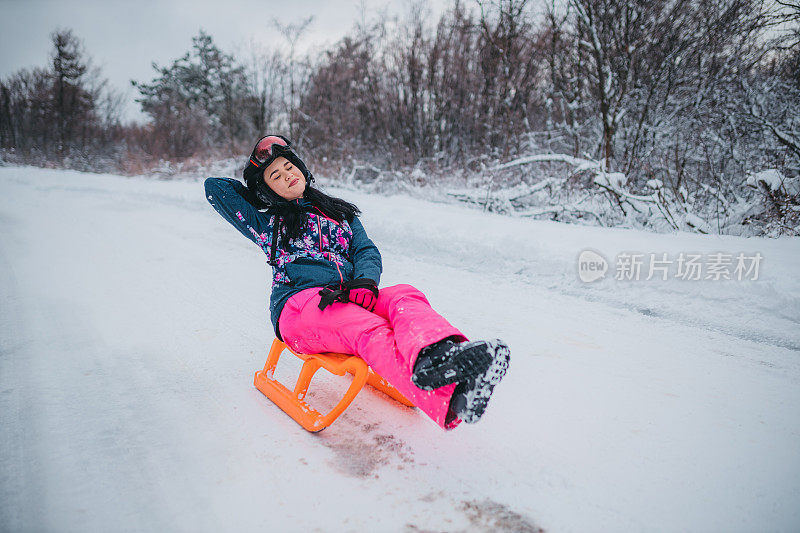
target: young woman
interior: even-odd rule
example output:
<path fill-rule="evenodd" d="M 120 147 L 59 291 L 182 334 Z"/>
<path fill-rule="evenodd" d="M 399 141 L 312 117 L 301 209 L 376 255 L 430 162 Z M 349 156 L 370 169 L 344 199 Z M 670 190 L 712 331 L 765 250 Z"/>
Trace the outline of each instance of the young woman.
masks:
<path fill-rule="evenodd" d="M 274 272 L 270 302 L 271 320 L 276 336 L 298 353 L 338 352 L 357 355 L 444 429 L 454 428 L 462 421 L 474 424 L 483 414 L 491 394 L 508 369 L 510 348 L 499 339 L 471 341 L 432 309 L 424 294 L 407 283 L 378 289 L 382 267 L 381 255 L 358 219 L 359 208 L 344 200 L 326 195 L 312 185 L 314 177 L 283 135 L 271 135 L 259 139 L 242 173 L 247 187 L 232 178 L 210 178 L 205 181 L 206 198 L 216 210 L 245 236 L 263 249 Z"/>

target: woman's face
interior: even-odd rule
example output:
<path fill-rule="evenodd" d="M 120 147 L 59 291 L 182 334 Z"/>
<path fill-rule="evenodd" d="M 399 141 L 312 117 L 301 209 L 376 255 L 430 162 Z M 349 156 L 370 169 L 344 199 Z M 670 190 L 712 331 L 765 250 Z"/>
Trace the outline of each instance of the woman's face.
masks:
<path fill-rule="evenodd" d="M 263 179 L 270 189 L 283 198 L 291 201 L 302 197 L 305 189 L 306 183 L 305 177 L 301 171 L 287 159 L 283 157 L 278 157 L 263 171 Z"/>

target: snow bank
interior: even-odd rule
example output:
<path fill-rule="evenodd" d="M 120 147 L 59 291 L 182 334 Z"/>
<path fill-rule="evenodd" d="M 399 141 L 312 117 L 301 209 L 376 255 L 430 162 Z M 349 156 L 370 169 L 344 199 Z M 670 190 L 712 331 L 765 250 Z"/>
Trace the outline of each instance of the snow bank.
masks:
<path fill-rule="evenodd" d="M 0 524 L 7 530 L 109 531 L 117 530 L 530 531 L 791 531 L 800 526 L 800 287 L 797 275 L 800 252 L 797 239 L 753 239 L 576 226 L 485 213 L 457 205 L 330 188 L 363 208 L 365 228 L 384 254 L 382 286 L 410 282 L 424 291 L 434 307 L 471 338 L 500 336 L 513 348 L 511 368 L 480 424 L 445 433 L 418 412 L 395 405 L 377 393 L 364 391 L 334 425 L 316 436 L 305 432 L 252 387 L 253 372 L 263 366 L 271 336 L 267 307 L 269 276 L 263 253 L 227 225 L 205 202 L 201 181 L 165 181 L 4 166 L 0 174 Z M 707 258 L 723 252 L 763 255 L 758 280 L 616 280 L 616 258 L 625 253 L 675 257 L 693 252 Z M 609 262 L 606 276 L 589 284 L 579 281 L 577 257 L 588 248 Z M 347 379 L 321 376 L 308 393 L 311 404 L 331 405 Z M 278 377 L 290 380 L 300 367 L 287 360 Z"/>

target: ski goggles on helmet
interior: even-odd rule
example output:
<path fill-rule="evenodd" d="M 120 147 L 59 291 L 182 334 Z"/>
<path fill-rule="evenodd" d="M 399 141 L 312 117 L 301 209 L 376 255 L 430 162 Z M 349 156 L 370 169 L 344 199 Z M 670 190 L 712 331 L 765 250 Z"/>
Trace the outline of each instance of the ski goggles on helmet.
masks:
<path fill-rule="evenodd" d="M 294 151 L 292 147 L 292 143 L 285 137 L 281 135 L 269 135 L 261 138 L 256 144 L 250 157 L 248 162 L 243 171 L 243 176 L 248 187 L 255 191 L 259 182 L 261 182 L 261 176 L 264 170 L 274 161 L 279 157 L 284 157 L 298 168 L 304 175 L 308 184 L 314 183 L 314 178 L 302 160 Z"/>
<path fill-rule="evenodd" d="M 281 135 L 270 135 L 262 138 L 257 142 L 249 161 L 255 166 L 259 168 L 265 167 L 276 158 L 285 154 L 292 152 L 290 145 L 290 141 Z"/>

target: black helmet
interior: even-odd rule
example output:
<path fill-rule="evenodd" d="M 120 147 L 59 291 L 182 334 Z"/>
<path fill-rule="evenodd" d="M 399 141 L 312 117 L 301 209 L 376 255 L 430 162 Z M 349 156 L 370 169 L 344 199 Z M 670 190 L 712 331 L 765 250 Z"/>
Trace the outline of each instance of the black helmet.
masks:
<path fill-rule="evenodd" d="M 291 142 L 285 137 L 281 135 L 268 135 L 263 137 L 257 142 L 243 171 L 243 177 L 250 192 L 267 205 L 271 205 L 285 201 L 267 186 L 263 179 L 263 172 L 277 157 L 284 157 L 297 167 L 303 174 L 306 179 L 306 190 L 315 179 L 302 160 L 291 147 Z"/>

